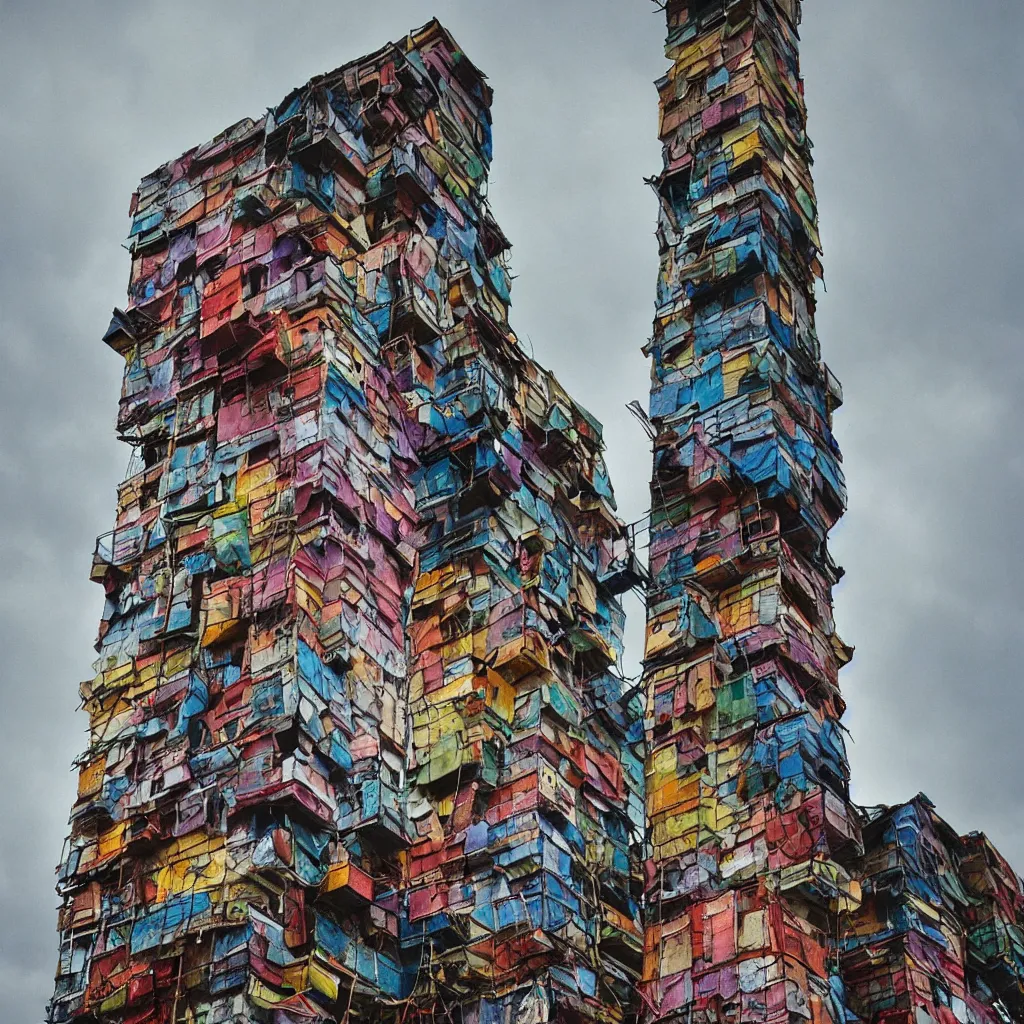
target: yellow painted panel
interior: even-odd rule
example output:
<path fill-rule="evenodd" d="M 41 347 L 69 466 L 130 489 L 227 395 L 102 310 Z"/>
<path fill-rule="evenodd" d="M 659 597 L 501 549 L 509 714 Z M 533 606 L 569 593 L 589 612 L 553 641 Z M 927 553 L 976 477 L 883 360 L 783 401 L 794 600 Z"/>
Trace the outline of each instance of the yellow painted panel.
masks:
<path fill-rule="evenodd" d="M 119 853 L 125 846 L 124 836 L 127 829 L 127 822 L 121 822 L 116 824 L 110 829 L 100 834 L 98 841 L 99 858 L 105 858 Z"/>

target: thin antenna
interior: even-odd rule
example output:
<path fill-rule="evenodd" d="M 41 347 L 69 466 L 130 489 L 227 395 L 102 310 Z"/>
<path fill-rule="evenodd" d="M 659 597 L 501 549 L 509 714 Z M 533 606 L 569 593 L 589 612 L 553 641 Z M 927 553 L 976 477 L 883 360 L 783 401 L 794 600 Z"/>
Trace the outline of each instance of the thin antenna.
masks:
<path fill-rule="evenodd" d="M 651 420 L 638 401 L 634 399 L 625 406 L 633 416 L 640 424 L 652 442 L 657 438 L 657 432 Z"/>

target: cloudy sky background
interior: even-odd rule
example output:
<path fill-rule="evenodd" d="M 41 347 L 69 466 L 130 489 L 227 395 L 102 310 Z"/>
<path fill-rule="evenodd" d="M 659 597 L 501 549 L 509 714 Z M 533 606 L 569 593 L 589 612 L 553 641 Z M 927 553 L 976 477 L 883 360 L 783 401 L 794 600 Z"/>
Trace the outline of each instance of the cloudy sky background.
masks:
<path fill-rule="evenodd" d="M 112 525 L 115 490 L 128 456 L 112 437 L 122 364 L 100 341 L 111 307 L 123 301 L 130 261 L 123 249 L 129 197 L 140 176 L 243 116 L 259 113 L 309 77 L 373 49 L 438 14 L 496 89 L 492 205 L 514 245 L 513 323 L 538 356 L 606 425 L 613 476 L 625 518 L 638 519 L 647 510 L 647 441 L 623 407 L 646 393 L 646 366 L 639 350 L 649 332 L 655 276 L 654 199 L 641 180 L 659 169 L 654 79 L 663 71 L 661 18 L 647 0 L 374 0 L 120 2 L 116 0 L 0 2 L 0 347 L 0 641 L 5 656 L 0 675 L 0 1008 L 11 1023 L 41 1021 L 56 959 L 53 879 L 75 786 L 67 766 L 84 744 L 85 716 L 76 712 L 78 680 L 88 677 L 102 591 L 86 579 L 94 537 Z M 804 57 L 828 277 L 818 322 L 827 359 L 847 387 L 837 431 L 846 453 L 852 506 L 833 543 L 849 574 L 836 595 L 840 628 L 859 653 L 844 675 L 856 796 L 863 803 L 900 800 L 924 789 L 958 830 L 983 829 L 1024 869 L 1022 618 L 1024 610 L 1022 349 L 1018 310 L 1024 213 L 1019 186 L 1024 157 L 1024 4 L 1009 0 L 812 0 L 804 20 Z"/>

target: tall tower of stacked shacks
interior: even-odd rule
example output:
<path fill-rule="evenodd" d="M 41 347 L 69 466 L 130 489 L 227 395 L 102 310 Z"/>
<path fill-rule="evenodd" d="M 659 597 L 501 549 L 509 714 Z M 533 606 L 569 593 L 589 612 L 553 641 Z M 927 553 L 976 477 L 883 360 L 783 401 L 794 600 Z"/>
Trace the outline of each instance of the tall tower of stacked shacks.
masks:
<path fill-rule="evenodd" d="M 134 449 L 113 532 L 97 544 L 93 575 L 106 592 L 95 677 L 81 687 L 91 729 L 60 878 L 62 947 L 50 1020 L 134 1024 L 292 1024 L 349 1020 L 497 1024 L 624 1019 L 638 978 L 643 949 L 639 902 L 643 767 L 642 705 L 616 676 L 623 617 L 617 595 L 637 582 L 604 467 L 600 426 L 519 348 L 508 323 L 507 243 L 484 199 L 492 143 L 487 82 L 436 21 L 399 43 L 310 82 L 256 121 L 246 120 L 146 177 L 132 201 L 130 298 L 104 338 L 126 361 L 117 431 Z"/>
<path fill-rule="evenodd" d="M 828 555 L 827 535 L 845 509 L 844 483 L 831 423 L 842 389 L 822 361 L 813 320 L 820 251 L 798 48 L 801 0 L 667 0 L 669 73 L 659 82 L 664 169 L 659 179 L 661 271 L 653 336 L 651 418 L 657 431 L 651 495 L 651 575 L 646 652 L 648 845 L 643 1015 L 649 1022 L 711 1022 L 975 1024 L 1024 1020 L 1024 885 L 983 835 L 958 836 L 923 795 L 899 807 L 863 809 L 850 806 L 838 673 L 852 654 L 834 631 L 831 592 L 841 573 Z"/>
<path fill-rule="evenodd" d="M 860 830 L 850 805 L 837 673 L 851 655 L 833 626 L 831 591 L 840 573 L 828 555 L 827 535 L 844 510 L 844 484 L 831 422 L 841 391 L 822 361 L 814 325 L 814 282 L 820 271 L 816 213 L 797 53 L 798 0 L 674 0 L 667 5 L 671 70 L 659 84 L 665 168 L 659 179 L 661 267 L 656 320 L 649 351 L 653 361 L 650 415 L 657 431 L 651 498 L 651 575 L 645 669 L 648 703 L 647 802 L 650 824 L 646 890 L 648 912 L 644 996 L 647 1019 L 663 1021 L 842 1021 L 842 990 L 832 944 L 843 913 L 858 905 L 860 890 L 848 867 L 861 850 Z"/>

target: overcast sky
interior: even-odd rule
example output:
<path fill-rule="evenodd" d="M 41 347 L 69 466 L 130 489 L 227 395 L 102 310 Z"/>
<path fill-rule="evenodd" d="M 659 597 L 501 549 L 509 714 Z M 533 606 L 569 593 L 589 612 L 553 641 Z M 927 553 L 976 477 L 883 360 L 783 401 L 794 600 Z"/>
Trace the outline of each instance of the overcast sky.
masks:
<path fill-rule="evenodd" d="M 641 180 L 659 170 L 654 80 L 663 71 L 661 18 L 647 0 L 371 0 L 307 0 L 293 4 L 260 0 L 0 1 L 0 346 L 0 522 L 0 689 L 0 1016 L 14 1023 L 39 1021 L 51 988 L 56 949 L 53 879 L 75 786 L 67 766 L 85 744 L 76 684 L 89 673 L 102 590 L 87 580 L 93 538 L 112 526 L 115 490 L 128 456 L 112 437 L 122 362 L 99 342 L 112 306 L 123 302 L 130 264 L 123 249 L 129 197 L 140 176 L 245 115 L 257 115 L 311 76 L 375 49 L 438 14 L 496 88 L 493 208 L 513 243 L 513 324 L 538 355 L 606 425 L 611 466 L 624 517 L 637 520 L 647 508 L 648 443 L 623 406 L 646 393 L 647 368 L 639 350 L 649 332 L 657 262 L 653 197 Z M 844 677 L 856 796 L 863 803 L 903 800 L 924 789 L 959 830 L 983 829 L 1024 869 L 1021 647 L 1024 636 L 1024 457 L 1021 453 L 1024 350 L 1020 332 L 1024 67 L 1024 4 L 1010 0 L 811 0 L 805 17 L 803 53 L 827 263 L 818 325 L 827 360 L 845 383 L 847 404 L 837 421 L 851 488 L 851 509 L 834 536 L 834 550 L 849 572 L 837 595 L 839 625 L 859 653 Z"/>

